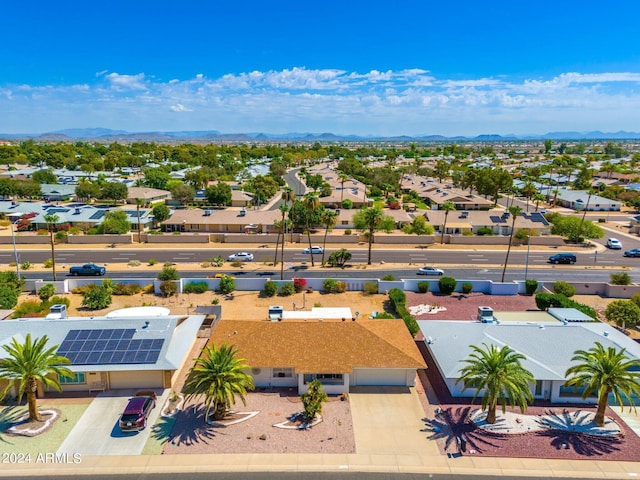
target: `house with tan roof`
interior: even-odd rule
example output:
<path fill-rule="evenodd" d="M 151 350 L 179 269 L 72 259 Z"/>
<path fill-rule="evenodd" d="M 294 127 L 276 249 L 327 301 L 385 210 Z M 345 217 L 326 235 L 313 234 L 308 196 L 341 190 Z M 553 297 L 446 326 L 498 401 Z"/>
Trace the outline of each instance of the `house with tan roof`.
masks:
<path fill-rule="evenodd" d="M 145 187 L 129 187 L 126 202 L 130 204 L 135 204 L 137 199 L 141 199 L 146 204 L 165 201 L 171 198 L 171 193 L 165 190 Z"/>
<path fill-rule="evenodd" d="M 467 232 L 478 233 L 479 229 L 490 228 L 495 235 L 510 235 L 513 221 L 509 212 L 498 210 L 492 210 L 482 211 L 450 211 L 446 218 L 445 234 L 463 234 Z M 541 212 L 521 212 L 516 219 L 514 227 L 516 231 L 522 229 L 532 230 L 537 235 L 543 235 L 550 234 L 551 226 Z M 445 222 L 446 211 L 441 210 L 431 210 L 424 214 L 429 224 L 433 225 L 436 231 L 440 233 Z"/>
<path fill-rule="evenodd" d="M 280 220 L 282 215 L 279 210 L 257 210 L 240 208 L 229 208 L 225 209 L 177 209 L 170 218 L 163 223 L 164 231 L 175 232 L 228 233 L 245 233 L 248 226 L 252 226 L 251 230 L 260 233 L 266 233 L 275 232 L 274 221 Z"/>
<path fill-rule="evenodd" d="M 238 348 L 238 354 L 251 368 L 250 372 L 257 387 L 296 387 L 299 393 L 304 393 L 312 380 L 321 380 L 325 393 L 334 394 L 347 393 L 352 386 L 398 386 L 409 387 L 414 385 L 417 369 L 427 368 L 425 362 L 402 320 L 319 320 L 318 319 L 273 321 L 221 320 L 213 332 L 209 342 L 218 346 L 225 343 Z"/>

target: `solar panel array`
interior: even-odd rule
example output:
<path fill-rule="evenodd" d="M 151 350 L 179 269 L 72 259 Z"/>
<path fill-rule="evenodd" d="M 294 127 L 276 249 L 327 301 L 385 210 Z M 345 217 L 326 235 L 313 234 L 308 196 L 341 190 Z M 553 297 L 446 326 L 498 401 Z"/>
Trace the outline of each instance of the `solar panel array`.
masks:
<path fill-rule="evenodd" d="M 58 349 L 57 354 L 68 358 L 72 365 L 128 364 L 152 364 L 157 361 L 165 339 L 133 339 L 136 329 L 84 329 L 82 330 L 70 330 Z"/>
<path fill-rule="evenodd" d="M 95 212 L 88 218 L 91 219 L 96 220 L 101 218 L 105 215 L 106 211 L 104 210 L 99 210 Z"/>

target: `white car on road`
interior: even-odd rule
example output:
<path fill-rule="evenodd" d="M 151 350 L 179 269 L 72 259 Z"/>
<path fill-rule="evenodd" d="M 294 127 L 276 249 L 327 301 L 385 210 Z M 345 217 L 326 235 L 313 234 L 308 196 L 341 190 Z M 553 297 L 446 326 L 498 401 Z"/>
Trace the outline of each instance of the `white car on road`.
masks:
<path fill-rule="evenodd" d="M 255 256 L 251 253 L 245 252 L 239 252 L 229 256 L 226 261 L 253 261 L 254 257 Z"/>
<path fill-rule="evenodd" d="M 303 250 L 303 254 L 322 254 L 323 252 L 323 248 L 319 246 L 313 246 L 310 248 L 308 247 Z"/>
<path fill-rule="evenodd" d="M 428 266 L 422 267 L 417 271 L 418 276 L 419 275 L 432 275 L 441 276 L 445 273 L 444 272 L 443 270 L 438 268 Z"/>

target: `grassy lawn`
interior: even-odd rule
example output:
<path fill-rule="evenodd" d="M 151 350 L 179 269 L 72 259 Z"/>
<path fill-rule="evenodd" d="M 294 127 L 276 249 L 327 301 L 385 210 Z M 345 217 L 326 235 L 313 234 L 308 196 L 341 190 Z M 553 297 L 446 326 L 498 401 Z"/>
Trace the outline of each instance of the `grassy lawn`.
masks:
<path fill-rule="evenodd" d="M 142 451 L 142 455 L 157 455 L 161 454 L 165 445 L 169 440 L 171 431 L 175 422 L 175 417 L 168 418 L 164 417 L 160 417 L 156 423 L 151 427 L 152 431 Z"/>
<path fill-rule="evenodd" d="M 0 409 L 0 452 L 30 454 L 34 456 L 40 453 L 55 453 L 87 408 L 90 402 L 86 403 L 49 405 L 44 403 L 39 405 L 40 410 L 45 410 L 49 408 L 56 408 L 62 412 L 61 416 L 48 431 L 40 435 L 33 437 L 7 435 L 6 431 L 17 418 L 28 411 L 26 406 L 14 407 L 4 407 Z"/>

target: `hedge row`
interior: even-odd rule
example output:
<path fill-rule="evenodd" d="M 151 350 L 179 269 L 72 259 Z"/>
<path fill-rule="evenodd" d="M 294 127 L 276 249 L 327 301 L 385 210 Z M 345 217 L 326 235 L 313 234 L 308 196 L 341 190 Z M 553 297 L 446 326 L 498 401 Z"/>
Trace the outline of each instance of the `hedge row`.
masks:
<path fill-rule="evenodd" d="M 415 318 L 409 312 L 406 307 L 406 294 L 400 288 L 393 288 L 389 290 L 388 296 L 398 316 L 402 318 L 412 336 L 415 337 L 419 330 L 419 327 Z"/>
<path fill-rule="evenodd" d="M 545 311 L 549 308 L 553 307 L 566 308 L 573 308 L 589 316 L 595 320 L 598 318 L 596 310 L 589 306 L 572 300 L 561 294 L 541 292 L 535 295 L 536 306 L 541 310 Z"/>

